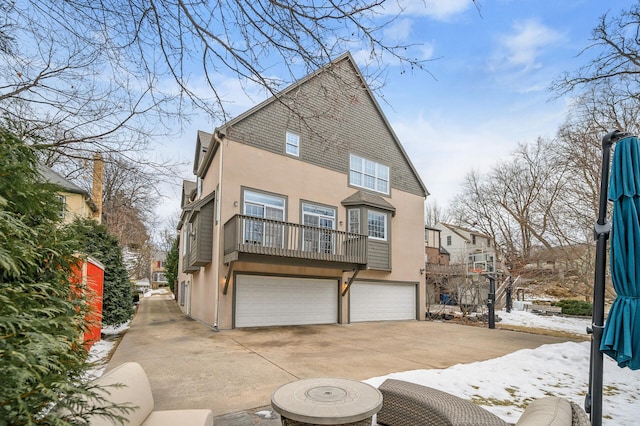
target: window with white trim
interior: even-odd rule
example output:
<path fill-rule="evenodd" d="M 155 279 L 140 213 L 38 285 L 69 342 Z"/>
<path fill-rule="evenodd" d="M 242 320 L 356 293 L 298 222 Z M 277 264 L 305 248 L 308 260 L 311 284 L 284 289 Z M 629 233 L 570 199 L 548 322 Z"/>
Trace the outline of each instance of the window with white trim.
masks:
<path fill-rule="evenodd" d="M 244 228 L 244 239 L 245 243 L 273 247 L 281 247 L 284 240 L 283 238 L 284 228 L 281 224 L 275 223 L 284 221 L 286 203 L 285 198 L 273 195 L 246 190 L 244 193 L 244 215 L 269 220 L 265 221 L 258 221 L 249 219 L 245 219 Z"/>
<path fill-rule="evenodd" d="M 349 182 L 351 185 L 368 189 L 385 194 L 389 194 L 389 167 L 353 154 L 350 154 L 350 173 Z"/>
<path fill-rule="evenodd" d="M 336 210 L 332 208 L 308 203 L 302 203 L 303 229 L 303 250 L 324 253 L 331 253 L 333 249 L 333 237 L 334 233 L 330 231 L 335 229 Z"/>
<path fill-rule="evenodd" d="M 188 252 L 188 241 L 189 235 L 188 230 L 189 224 L 185 223 L 183 226 L 182 250 L 182 252 L 183 257 L 186 257 Z"/>
<path fill-rule="evenodd" d="M 360 227 L 360 209 L 348 209 L 348 233 L 361 234 Z"/>
<path fill-rule="evenodd" d="M 58 212 L 58 216 L 63 219 L 65 218 L 66 214 L 67 205 L 66 203 L 66 199 L 65 195 L 55 194 L 55 198 L 57 199 L 60 204 L 60 208 Z"/>
<path fill-rule="evenodd" d="M 297 134 L 287 131 L 286 134 L 286 153 L 295 156 L 299 156 L 299 150 L 300 138 Z"/>
<path fill-rule="evenodd" d="M 387 214 L 370 210 L 368 212 L 368 234 L 370 238 L 374 239 L 383 240 L 387 240 Z"/>

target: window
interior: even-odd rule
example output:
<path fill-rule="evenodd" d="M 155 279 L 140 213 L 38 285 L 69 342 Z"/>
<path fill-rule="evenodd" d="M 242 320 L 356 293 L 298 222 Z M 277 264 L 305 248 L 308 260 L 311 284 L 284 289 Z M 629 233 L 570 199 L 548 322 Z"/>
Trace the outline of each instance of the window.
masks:
<path fill-rule="evenodd" d="M 300 138 L 298 134 L 286 131 L 286 153 L 295 156 L 299 156 L 299 146 Z"/>
<path fill-rule="evenodd" d="M 368 236 L 374 239 L 385 240 L 387 239 L 387 216 L 386 214 L 373 211 L 368 211 Z"/>
<path fill-rule="evenodd" d="M 153 281 L 156 282 L 167 282 L 166 276 L 165 273 L 161 272 L 155 272 L 153 275 Z"/>
<path fill-rule="evenodd" d="M 183 257 L 187 256 L 188 250 L 188 240 L 189 236 L 188 229 L 189 225 L 190 224 L 186 223 L 183 226 L 183 230 L 182 249 L 182 253 Z"/>
<path fill-rule="evenodd" d="M 303 224 L 305 227 L 303 230 L 303 250 L 324 253 L 332 253 L 332 244 L 333 232 L 326 230 L 334 230 L 335 226 L 336 210 L 332 208 L 313 204 L 303 203 L 302 206 Z M 318 228 L 312 229 L 308 227 Z"/>
<path fill-rule="evenodd" d="M 451 236 L 447 236 L 447 246 L 451 246 L 452 244 L 452 238 Z"/>
<path fill-rule="evenodd" d="M 476 245 L 476 236 L 474 235 L 472 235 L 472 244 L 475 245 Z"/>
<path fill-rule="evenodd" d="M 247 190 L 244 193 L 244 215 L 269 220 L 255 220 L 245 219 L 244 228 L 244 241 L 249 244 L 262 245 L 270 247 L 281 247 L 283 243 L 284 231 L 284 227 L 273 221 L 284 222 L 285 198 Z"/>
<path fill-rule="evenodd" d="M 65 218 L 66 214 L 66 197 L 62 195 L 56 193 L 55 197 L 58 201 L 60 204 L 60 208 L 58 212 L 58 216 L 63 219 Z"/>
<path fill-rule="evenodd" d="M 348 209 L 348 233 L 361 234 L 360 227 L 360 209 Z"/>
<path fill-rule="evenodd" d="M 198 177 L 197 180 L 197 197 L 198 199 L 201 197 L 203 188 L 203 179 L 200 177 Z"/>
<path fill-rule="evenodd" d="M 350 157 L 350 176 L 349 180 L 350 184 L 359 187 L 361 187 L 385 194 L 389 194 L 389 167 L 361 157 L 351 154 Z"/>

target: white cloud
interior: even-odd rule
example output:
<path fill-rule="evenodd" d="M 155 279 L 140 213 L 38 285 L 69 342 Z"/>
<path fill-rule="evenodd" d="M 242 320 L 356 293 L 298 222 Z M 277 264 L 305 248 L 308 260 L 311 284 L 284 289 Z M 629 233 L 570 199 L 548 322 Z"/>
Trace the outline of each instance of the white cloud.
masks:
<path fill-rule="evenodd" d="M 505 34 L 499 37 L 501 53 L 497 54 L 497 59 L 506 64 L 515 67 L 520 67 L 525 70 L 538 68 L 541 66 L 538 60 L 545 48 L 561 41 L 564 39 L 564 35 L 546 26 L 534 19 L 516 21 L 512 26 L 513 31 L 509 34 Z"/>
<path fill-rule="evenodd" d="M 405 18 L 406 19 L 399 19 L 392 22 L 389 26 L 385 27 L 384 34 L 384 38 L 388 40 L 398 41 L 402 41 L 408 39 L 411 32 L 413 20 L 409 19 Z"/>
<path fill-rule="evenodd" d="M 519 143 L 532 143 L 539 137 L 551 137 L 564 116 L 564 103 L 539 105 L 526 103 L 512 105 L 512 115 L 492 114 L 493 107 L 485 104 L 484 111 L 481 102 L 465 110 L 449 111 L 430 109 L 427 114 L 417 110 L 415 114 L 390 117 L 391 125 L 430 193 L 429 200 L 436 200 L 441 207 L 449 207 L 455 196 L 461 192 L 465 175 L 473 169 L 487 174 L 499 161 L 506 160 Z"/>

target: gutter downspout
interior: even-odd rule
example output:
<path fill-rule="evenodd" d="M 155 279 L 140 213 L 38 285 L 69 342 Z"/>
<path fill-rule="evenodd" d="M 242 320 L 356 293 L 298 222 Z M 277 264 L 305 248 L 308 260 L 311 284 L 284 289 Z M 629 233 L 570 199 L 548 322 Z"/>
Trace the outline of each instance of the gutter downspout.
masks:
<path fill-rule="evenodd" d="M 217 201 L 215 208 L 216 208 L 214 220 L 218 220 L 216 234 L 216 238 L 218 250 L 217 251 L 218 260 L 216 262 L 216 314 L 214 326 L 214 330 L 218 331 L 219 313 L 220 306 L 219 279 L 220 261 L 219 263 L 221 243 L 221 229 L 223 225 L 221 215 L 221 207 L 220 203 L 222 199 L 223 177 L 223 165 L 224 141 L 218 136 L 219 132 L 216 130 L 213 135 L 215 141 L 220 144 L 219 153 L 219 163 L 218 190 L 216 196 Z"/>

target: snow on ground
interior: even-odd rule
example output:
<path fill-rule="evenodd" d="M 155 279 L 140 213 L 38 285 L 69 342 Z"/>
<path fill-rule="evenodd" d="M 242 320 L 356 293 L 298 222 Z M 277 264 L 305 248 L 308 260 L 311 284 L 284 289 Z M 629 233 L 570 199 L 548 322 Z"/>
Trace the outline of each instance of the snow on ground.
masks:
<path fill-rule="evenodd" d="M 130 326 L 130 321 L 117 327 L 109 326 L 102 328 L 102 339 L 92 345 L 88 355 L 87 362 L 93 364 L 87 372 L 86 376 L 88 379 L 92 380 L 101 376 L 106 368 L 110 352 L 112 351 L 120 334 L 127 330 Z"/>
<path fill-rule="evenodd" d="M 146 290 L 143 294 L 143 297 L 150 297 L 157 294 L 158 295 L 165 295 L 170 294 L 174 299 L 175 297 L 173 294 L 169 289 L 165 288 L 160 288 L 158 289 L 150 289 Z"/>
<path fill-rule="evenodd" d="M 549 395 L 561 396 L 582 406 L 588 386 L 590 342 L 567 342 L 558 344 L 544 345 L 534 349 L 525 349 L 487 361 L 456 365 L 446 369 L 417 370 L 393 373 L 389 375 L 367 379 L 367 383 L 378 386 L 388 377 L 416 383 L 438 389 L 478 403 L 485 408 L 510 423 L 515 423 L 528 403 L 533 399 Z M 619 368 L 613 360 L 604 355 L 603 425 L 636 425 L 640 414 L 640 371 Z M 564 331 L 585 337 L 585 328 L 590 325 L 590 319 L 539 315 L 523 311 L 500 312 L 501 323 L 534 328 Z M 99 377 L 105 369 L 107 357 L 115 344 L 115 337 L 128 328 L 129 323 L 117 328 L 103 328 L 104 339 L 93 345 L 88 359 L 97 365 L 92 371 L 93 377 Z M 154 294 L 167 294 L 161 290 L 150 290 L 146 298 Z"/>
<path fill-rule="evenodd" d="M 538 328 L 568 332 L 582 336 L 586 336 L 586 329 L 591 323 L 591 318 L 571 317 L 539 315 L 524 311 L 518 311 L 512 310 L 512 312 L 501 311 L 497 313 L 501 320 L 498 324 L 505 324 L 522 326 L 532 328 Z"/>
<path fill-rule="evenodd" d="M 567 342 L 558 344 L 544 345 L 535 349 L 525 349 L 487 361 L 456 365 L 446 369 L 418 370 L 394 373 L 386 376 L 372 378 L 364 381 L 377 387 L 387 378 L 403 380 L 435 388 L 474 401 L 508 422 L 515 423 L 531 400 L 548 395 L 562 396 L 583 407 L 588 384 L 590 349 L 590 342 Z M 640 414 L 640 371 L 619 368 L 614 361 L 604 356 L 603 425 L 636 425 Z M 566 331 L 583 335 L 591 320 L 556 316 L 542 316 L 527 312 L 518 311 L 510 313 L 500 312 L 503 323 L 531 327 Z"/>

